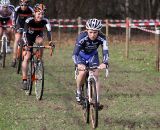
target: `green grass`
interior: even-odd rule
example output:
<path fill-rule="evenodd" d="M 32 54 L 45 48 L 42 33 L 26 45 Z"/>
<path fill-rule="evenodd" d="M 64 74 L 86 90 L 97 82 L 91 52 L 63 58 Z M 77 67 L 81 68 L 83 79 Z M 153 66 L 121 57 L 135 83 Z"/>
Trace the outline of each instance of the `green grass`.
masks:
<path fill-rule="evenodd" d="M 49 51 L 45 51 L 44 57 L 45 73 L 45 89 L 43 99 L 42 101 L 37 101 L 34 92 L 32 96 L 26 96 L 24 91 L 20 90 L 21 82 L 21 76 L 16 74 L 16 70 L 10 67 L 11 56 L 7 54 L 7 65 L 5 69 L 0 68 L 0 130 L 90 130 L 91 126 L 84 123 L 83 121 L 81 107 L 75 103 L 75 94 L 74 94 L 76 86 L 74 78 L 74 66 L 71 58 L 73 49 L 73 46 L 66 46 L 61 48 L 57 48 L 52 58 L 49 55 Z M 100 99 L 105 108 L 99 112 L 99 126 L 96 130 L 122 130 L 126 129 L 147 130 L 156 130 L 160 129 L 160 73 L 155 71 L 155 46 L 151 44 L 145 45 L 139 45 L 133 44 L 129 47 L 131 48 L 129 58 L 127 61 L 124 57 L 124 44 L 114 43 L 109 46 L 110 52 L 110 72 L 107 80 L 104 76 L 105 74 L 103 70 L 100 74 L 101 87 L 101 95 Z"/>

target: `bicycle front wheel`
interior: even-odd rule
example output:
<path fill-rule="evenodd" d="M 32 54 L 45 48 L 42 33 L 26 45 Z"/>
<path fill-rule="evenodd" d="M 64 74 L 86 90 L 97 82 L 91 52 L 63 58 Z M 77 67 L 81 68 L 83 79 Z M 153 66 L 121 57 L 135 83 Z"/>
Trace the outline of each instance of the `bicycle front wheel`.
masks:
<path fill-rule="evenodd" d="M 34 74 L 34 69 L 32 61 L 29 61 L 28 68 L 27 77 L 27 81 L 28 85 L 27 83 L 28 86 L 28 90 L 25 90 L 26 95 L 31 95 L 32 91 L 32 83 L 33 85 L 32 77 Z"/>
<path fill-rule="evenodd" d="M 41 100 L 43 95 L 44 87 L 44 70 L 43 63 L 40 59 L 39 61 L 37 61 L 35 69 L 35 92 L 37 100 Z"/>
<path fill-rule="evenodd" d="M 6 46 L 7 44 L 7 40 L 8 39 L 4 38 L 2 40 L 2 52 L 3 50 L 2 55 L 2 65 L 3 69 L 5 67 L 6 53 L 6 48 L 7 50 Z"/>
<path fill-rule="evenodd" d="M 82 86 L 82 104 L 83 116 L 84 122 L 88 124 L 89 122 L 90 109 L 90 105 L 88 99 L 88 95 L 87 90 L 88 92 L 88 87 L 86 86 L 88 86 L 87 82 L 86 84 Z"/>
<path fill-rule="evenodd" d="M 98 126 L 98 106 L 97 97 L 96 82 L 94 79 L 90 79 L 90 82 L 89 80 L 91 87 L 90 85 L 91 92 L 90 90 L 91 100 L 91 109 L 90 107 L 91 117 L 92 127 L 95 128 Z"/>

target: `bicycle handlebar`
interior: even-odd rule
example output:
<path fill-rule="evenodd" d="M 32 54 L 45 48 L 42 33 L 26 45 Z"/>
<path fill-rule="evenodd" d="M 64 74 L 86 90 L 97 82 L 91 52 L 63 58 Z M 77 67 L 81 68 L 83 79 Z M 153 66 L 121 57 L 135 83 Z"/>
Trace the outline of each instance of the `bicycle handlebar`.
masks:
<path fill-rule="evenodd" d="M 5 28 L 12 28 L 13 26 L 4 25 L 0 25 L 0 27 Z"/>
<path fill-rule="evenodd" d="M 99 66 L 96 66 L 92 67 L 86 67 L 83 69 L 77 69 L 80 71 L 93 71 L 97 69 L 101 69 L 100 68 Z M 108 77 L 109 73 L 108 67 L 109 69 L 108 64 L 105 69 L 106 69 L 106 75 L 105 73 L 106 79 Z"/>
<path fill-rule="evenodd" d="M 53 49 L 56 47 L 49 46 L 39 45 L 35 45 L 33 46 L 26 46 L 29 48 L 42 48 L 51 49 L 50 54 L 51 57 L 53 53 Z M 26 48 L 26 50 L 27 50 L 27 49 Z"/>

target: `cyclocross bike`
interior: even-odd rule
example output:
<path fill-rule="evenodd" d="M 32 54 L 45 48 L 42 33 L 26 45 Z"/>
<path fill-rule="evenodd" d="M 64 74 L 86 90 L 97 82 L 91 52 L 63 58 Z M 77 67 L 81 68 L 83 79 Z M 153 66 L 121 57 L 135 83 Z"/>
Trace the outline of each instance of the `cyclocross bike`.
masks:
<path fill-rule="evenodd" d="M 86 79 L 85 80 L 85 84 L 82 86 L 81 91 L 82 97 L 81 102 L 80 104 L 82 105 L 83 115 L 84 121 L 89 124 L 91 118 L 92 127 L 94 128 L 98 127 L 98 107 L 97 96 L 96 83 L 96 79 L 94 75 L 93 76 L 93 71 L 94 73 L 95 69 L 98 69 L 98 67 L 86 67 L 85 71 L 87 71 Z M 108 75 L 108 67 L 107 65 L 106 72 L 106 78 Z M 75 74 L 75 79 L 78 71 L 78 70 L 76 67 Z M 81 69 L 80 71 L 82 71 Z"/>
<path fill-rule="evenodd" d="M 2 60 L 1 64 L 4 69 L 5 66 L 6 58 L 7 48 L 8 42 L 8 38 L 6 33 L 6 29 L 9 28 L 11 28 L 11 26 L 4 25 L 0 26 L 3 28 L 3 34 L 1 40 L 1 48 L 0 53 L 1 51 Z"/>
<path fill-rule="evenodd" d="M 33 48 L 33 49 L 29 63 L 28 67 L 27 78 L 28 86 L 28 90 L 25 90 L 26 95 L 31 95 L 32 91 L 32 87 L 34 82 L 35 84 L 35 92 L 37 100 L 41 100 L 43 95 L 44 87 L 44 68 L 42 59 L 40 57 L 40 50 L 44 48 L 52 49 L 51 50 L 50 56 L 51 54 L 52 56 L 53 48 L 55 48 L 50 46 L 46 46 L 34 45 L 36 46 L 31 46 L 28 48 Z"/>

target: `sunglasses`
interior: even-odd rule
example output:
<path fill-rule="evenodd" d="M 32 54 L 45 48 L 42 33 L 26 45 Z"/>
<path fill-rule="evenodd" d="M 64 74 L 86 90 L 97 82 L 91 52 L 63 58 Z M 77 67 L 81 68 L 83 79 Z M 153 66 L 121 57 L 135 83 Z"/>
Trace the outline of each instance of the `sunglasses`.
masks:
<path fill-rule="evenodd" d="M 27 6 L 29 5 L 25 3 L 21 3 L 20 6 Z"/>
<path fill-rule="evenodd" d="M 3 8 L 8 8 L 8 6 L 3 6 Z"/>

